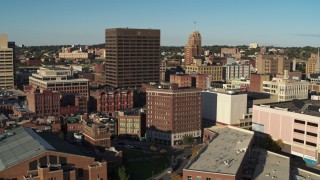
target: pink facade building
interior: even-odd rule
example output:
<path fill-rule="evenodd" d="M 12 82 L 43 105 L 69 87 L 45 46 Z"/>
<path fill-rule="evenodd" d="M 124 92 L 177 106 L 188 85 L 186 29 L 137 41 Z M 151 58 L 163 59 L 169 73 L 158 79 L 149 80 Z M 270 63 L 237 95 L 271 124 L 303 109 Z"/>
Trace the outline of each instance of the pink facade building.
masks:
<path fill-rule="evenodd" d="M 312 164 L 317 164 L 320 160 L 320 144 L 319 134 L 320 130 L 319 128 L 320 120 L 320 100 L 296 100 L 292 101 L 272 103 L 263 105 L 253 105 L 252 130 L 263 133 L 268 134 L 275 140 L 281 139 L 284 143 L 283 151 L 290 153 L 294 155 L 302 157 L 307 163 Z"/>

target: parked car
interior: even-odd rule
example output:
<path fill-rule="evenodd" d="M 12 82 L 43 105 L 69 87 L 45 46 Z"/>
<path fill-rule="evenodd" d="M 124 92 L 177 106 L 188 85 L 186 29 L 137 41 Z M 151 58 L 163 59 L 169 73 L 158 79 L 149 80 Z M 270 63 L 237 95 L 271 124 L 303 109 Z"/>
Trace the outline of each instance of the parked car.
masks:
<path fill-rule="evenodd" d="M 124 147 L 127 149 L 132 149 L 135 148 L 131 145 L 125 145 Z"/>

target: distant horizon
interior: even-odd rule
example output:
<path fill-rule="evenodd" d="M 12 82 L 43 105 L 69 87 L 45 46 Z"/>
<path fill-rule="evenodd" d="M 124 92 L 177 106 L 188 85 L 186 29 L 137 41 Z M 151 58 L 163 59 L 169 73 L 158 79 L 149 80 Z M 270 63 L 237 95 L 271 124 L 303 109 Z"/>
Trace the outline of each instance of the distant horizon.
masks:
<path fill-rule="evenodd" d="M 98 0 L 90 2 L 90 8 L 85 0 L 69 1 L 58 0 L 54 1 L 43 1 L 39 0 L 27 1 L 16 0 L 12 1 L 5 1 L 0 4 L 4 7 L 0 12 L 0 22 L 1 26 L 0 34 L 7 34 L 10 41 L 14 41 L 18 44 L 29 46 L 85 44 L 91 45 L 104 40 L 104 30 L 111 28 L 127 28 L 125 27 L 144 29 L 161 29 L 161 46 L 183 46 L 187 43 L 189 35 L 196 30 L 200 32 L 202 37 L 202 44 L 208 46 L 221 44 L 229 46 L 246 45 L 250 43 L 256 43 L 262 46 L 287 47 L 303 47 L 307 46 L 320 47 L 320 12 L 318 8 L 320 4 L 319 0 L 298 1 L 284 0 L 271 0 L 267 2 L 254 0 L 203 0 L 199 2 L 189 1 L 174 1 L 164 0 L 160 1 L 140 0 L 133 1 L 129 0 L 106 1 Z"/>
<path fill-rule="evenodd" d="M 104 44 L 106 43 L 99 43 L 97 44 L 62 44 L 44 45 L 32 45 L 16 44 L 16 46 L 20 46 L 23 45 L 27 47 L 47 46 L 79 46 L 94 46 Z M 262 45 L 258 44 L 258 47 L 266 47 L 283 48 L 301 48 L 305 47 L 320 48 L 320 45 L 319 47 L 313 46 L 280 46 L 266 45 Z M 243 44 L 237 45 L 221 45 L 215 44 L 213 45 L 202 45 L 202 47 L 209 46 L 226 46 L 230 47 L 245 46 L 249 46 L 249 44 L 247 45 Z M 159 45 L 162 47 L 184 47 L 184 45 Z"/>

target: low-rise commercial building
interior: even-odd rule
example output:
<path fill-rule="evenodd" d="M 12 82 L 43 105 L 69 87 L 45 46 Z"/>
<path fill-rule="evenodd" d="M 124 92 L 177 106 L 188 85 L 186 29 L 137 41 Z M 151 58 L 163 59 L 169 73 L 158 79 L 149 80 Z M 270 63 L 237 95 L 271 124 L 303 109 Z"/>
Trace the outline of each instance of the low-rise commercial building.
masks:
<path fill-rule="evenodd" d="M 188 65 L 184 67 L 186 68 L 185 69 L 187 74 L 205 74 L 209 76 L 211 81 L 223 81 L 223 66 L 213 65 L 203 65 L 199 66 L 195 65 Z"/>
<path fill-rule="evenodd" d="M 44 90 L 60 91 L 61 92 L 73 94 L 78 94 L 86 96 L 89 100 L 89 80 L 85 79 L 77 79 L 73 78 L 73 68 L 57 67 L 40 67 L 40 68 L 41 69 L 37 70 L 37 73 L 33 73 L 31 77 L 29 77 L 29 85 L 36 89 L 37 88 Z"/>
<path fill-rule="evenodd" d="M 290 153 L 294 155 L 302 157 L 306 162 L 311 164 L 315 164 L 319 163 L 320 154 L 319 149 L 319 135 L 320 131 L 319 127 L 320 121 L 320 111 L 319 113 L 320 105 L 320 100 L 295 100 L 291 101 L 285 102 L 270 103 L 262 105 L 253 105 L 252 128 L 253 130 L 261 133 L 268 134 L 275 140 L 281 139 L 284 144 L 283 151 Z"/>
<path fill-rule="evenodd" d="M 214 180 L 215 179 L 231 179 L 229 180 L 241 179 L 245 160 L 250 156 L 251 147 L 253 142 L 253 132 L 230 126 L 229 127 L 223 126 L 217 126 L 208 130 L 213 132 L 210 134 L 204 134 L 208 143 L 205 147 L 200 150 L 197 154 L 188 164 L 183 170 L 183 179 L 189 180 L 198 179 Z"/>
<path fill-rule="evenodd" d="M 295 99 L 307 99 L 308 97 L 308 87 L 309 83 L 305 81 L 292 80 L 288 79 L 278 78 L 273 78 L 272 81 L 263 81 L 263 92 L 271 94 L 278 95 L 278 101 L 289 101 Z"/>
<path fill-rule="evenodd" d="M 87 59 L 92 57 L 93 55 L 91 53 L 81 52 L 72 52 L 70 53 L 59 53 L 59 58 L 62 59 Z"/>
<path fill-rule="evenodd" d="M 170 83 L 177 83 L 179 88 L 186 87 L 194 87 L 200 89 L 209 89 L 211 82 L 209 76 L 204 74 L 174 74 L 170 75 Z"/>

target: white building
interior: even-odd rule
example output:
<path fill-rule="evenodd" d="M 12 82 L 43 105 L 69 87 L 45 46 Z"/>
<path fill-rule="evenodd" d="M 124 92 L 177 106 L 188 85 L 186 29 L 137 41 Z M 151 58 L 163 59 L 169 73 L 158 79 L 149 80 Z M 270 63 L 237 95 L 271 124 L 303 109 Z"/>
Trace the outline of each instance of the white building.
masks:
<path fill-rule="evenodd" d="M 234 80 L 246 79 L 250 79 L 251 72 L 251 68 L 250 65 L 240 64 L 225 64 L 223 68 L 223 79 L 227 81 Z"/>
<path fill-rule="evenodd" d="M 278 95 L 278 101 L 290 101 L 294 99 L 307 99 L 308 97 L 308 87 L 309 83 L 305 81 L 301 81 L 288 79 L 284 78 L 273 78 L 272 81 L 263 81 L 263 92 L 271 94 Z"/>
<path fill-rule="evenodd" d="M 249 49 L 256 49 L 258 46 L 258 44 L 256 43 L 250 43 L 249 45 Z"/>
<path fill-rule="evenodd" d="M 235 90 L 227 90 L 217 89 L 213 91 L 204 91 L 202 95 L 202 118 L 214 121 L 218 124 L 231 125 L 235 126 L 239 126 L 240 122 L 240 119 L 244 117 L 247 112 L 247 94 L 234 91 Z"/>
<path fill-rule="evenodd" d="M 229 83 L 225 84 L 223 84 L 223 89 L 247 89 L 250 85 L 250 80 L 231 80 Z"/>

